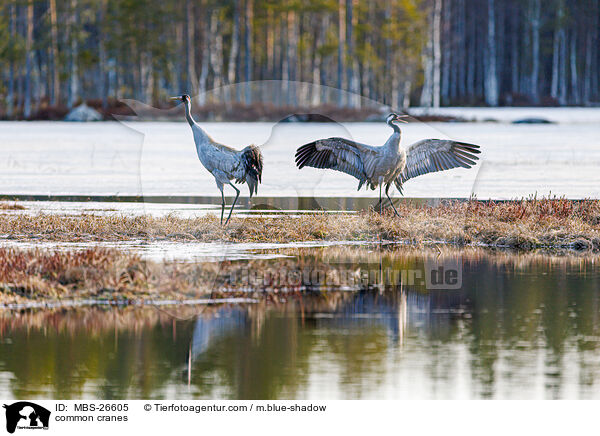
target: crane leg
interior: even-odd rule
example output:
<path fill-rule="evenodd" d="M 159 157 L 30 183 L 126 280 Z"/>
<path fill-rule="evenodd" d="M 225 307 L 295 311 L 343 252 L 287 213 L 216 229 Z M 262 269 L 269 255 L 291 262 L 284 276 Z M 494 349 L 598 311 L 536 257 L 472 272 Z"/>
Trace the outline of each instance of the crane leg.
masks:
<path fill-rule="evenodd" d="M 400 217 L 400 215 L 395 207 L 393 202 L 389 195 L 389 189 L 390 185 L 387 185 L 385 191 L 385 193 L 396 215 L 396 216 Z"/>
<path fill-rule="evenodd" d="M 223 219 L 225 204 L 224 193 L 222 189 L 221 190 L 222 199 L 221 210 L 221 221 L 220 219 L 221 225 L 223 225 Z"/>
<path fill-rule="evenodd" d="M 238 199 L 240 194 L 240 190 L 237 188 L 231 183 L 229 183 L 233 188 L 236 192 L 236 196 L 233 203 L 231 208 L 227 219 L 225 223 L 225 225 L 227 225 L 231 217 L 233 210 Z"/>

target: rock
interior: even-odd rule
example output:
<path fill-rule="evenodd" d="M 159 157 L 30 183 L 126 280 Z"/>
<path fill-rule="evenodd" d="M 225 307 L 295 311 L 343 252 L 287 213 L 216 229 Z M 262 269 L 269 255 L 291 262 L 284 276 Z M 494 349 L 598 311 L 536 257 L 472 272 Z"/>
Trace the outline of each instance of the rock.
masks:
<path fill-rule="evenodd" d="M 103 116 L 99 112 L 83 103 L 70 111 L 65 117 L 64 121 L 82 122 L 95 121 L 103 121 Z"/>
<path fill-rule="evenodd" d="M 519 119 L 512 122 L 514 124 L 555 124 L 554 122 L 543 118 L 522 118 L 524 119 Z"/>

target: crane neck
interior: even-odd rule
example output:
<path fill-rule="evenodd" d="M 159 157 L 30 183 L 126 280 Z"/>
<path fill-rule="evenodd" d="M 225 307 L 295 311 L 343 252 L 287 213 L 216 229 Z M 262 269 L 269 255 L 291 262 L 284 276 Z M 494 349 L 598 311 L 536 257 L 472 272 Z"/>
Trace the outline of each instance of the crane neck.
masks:
<path fill-rule="evenodd" d="M 394 127 L 394 131 L 390 137 L 388 139 L 385 145 L 392 153 L 397 153 L 399 149 L 400 140 L 401 138 L 401 134 L 400 129 L 396 126 L 391 125 Z"/>
<path fill-rule="evenodd" d="M 191 127 L 192 127 L 196 124 L 192 116 L 191 109 L 191 104 L 188 99 L 184 101 L 185 109 L 185 113 L 186 119 Z"/>
<path fill-rule="evenodd" d="M 211 142 L 212 140 L 208 134 L 196 123 L 192 116 L 191 111 L 191 102 L 188 100 L 184 101 L 185 109 L 185 113 L 186 119 L 191 127 L 198 152 L 203 146 Z"/>
<path fill-rule="evenodd" d="M 391 121 L 386 123 L 394 130 L 394 133 L 400 134 L 400 130 L 398 126 L 392 122 Z"/>

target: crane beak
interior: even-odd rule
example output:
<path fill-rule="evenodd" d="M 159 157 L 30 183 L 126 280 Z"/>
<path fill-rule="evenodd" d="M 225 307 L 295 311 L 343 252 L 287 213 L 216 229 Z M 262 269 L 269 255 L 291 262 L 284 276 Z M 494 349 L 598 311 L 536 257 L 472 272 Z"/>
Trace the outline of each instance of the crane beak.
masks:
<path fill-rule="evenodd" d="M 395 121 L 401 122 L 403 123 L 407 123 L 409 122 L 401 118 L 407 118 L 410 116 L 408 115 L 400 115 L 396 117 Z"/>
<path fill-rule="evenodd" d="M 180 97 L 170 97 L 170 100 L 176 100 L 180 101 Z"/>

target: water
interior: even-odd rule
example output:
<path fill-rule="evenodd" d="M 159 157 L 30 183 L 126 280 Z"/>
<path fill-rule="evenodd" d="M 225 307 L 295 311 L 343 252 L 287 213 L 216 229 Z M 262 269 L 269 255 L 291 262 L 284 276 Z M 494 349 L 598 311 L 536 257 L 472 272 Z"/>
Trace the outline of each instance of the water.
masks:
<path fill-rule="evenodd" d="M 219 196 L 213 178 L 198 161 L 189 127 L 184 122 L 74 123 L 48 122 L 2 122 L 0 132 L 0 182 L 3 194 L 139 195 L 152 196 Z M 412 123 L 402 126 L 404 146 L 425 138 L 448 138 L 480 144 L 483 149 L 481 164 L 472 170 L 459 169 L 423 176 L 406 183 L 406 197 L 469 197 L 473 192 L 480 198 L 508 199 L 532 195 L 563 195 L 573 198 L 600 197 L 600 173 L 596 170 L 600 164 L 600 109 L 563 109 L 559 111 L 547 108 L 498 110 L 494 112 L 471 108 L 455 114 L 482 119 L 497 117 L 502 123 Z M 215 140 L 240 148 L 252 142 L 263 146 L 265 169 L 259 195 L 269 197 L 320 197 L 377 196 L 378 192 L 356 191 L 357 182 L 349 175 L 307 168 L 300 171 L 294 167 L 294 152 L 299 145 L 322 137 L 343 136 L 371 144 L 383 144 L 392 131 L 382 123 L 307 124 L 243 123 L 201 123 Z M 507 122 L 522 116 L 547 117 L 560 123 L 546 125 L 514 125 Z M 247 197 L 247 188 L 242 186 L 242 194 Z M 226 194 L 233 195 L 233 190 L 226 188 Z"/>
<path fill-rule="evenodd" d="M 0 311 L 0 397 L 26 399 L 42 398 L 165 399 L 205 398 L 262 399 L 304 398 L 317 399 L 399 398 L 408 399 L 521 398 L 600 398 L 600 272 L 598 256 L 493 253 L 475 250 L 435 250 L 331 244 L 234 244 L 128 241 L 96 244 L 136 253 L 151 261 L 198 263 L 209 271 L 212 289 L 245 299 L 243 304 L 143 307 L 90 307 L 43 310 Z M 197 160 L 189 128 L 185 123 L 151 122 L 79 124 L 34 122 L 0 122 L 0 195 L 83 195 L 77 202 L 20 202 L 26 209 L 2 212 L 16 214 L 176 215 L 185 218 L 218 212 L 213 200 L 218 194 L 213 180 Z M 409 124 L 403 127 L 403 144 L 430 137 L 458 139 L 483 145 L 482 164 L 471 170 L 455 170 L 421 177 L 406 183 L 407 198 L 479 197 L 500 199 L 552 193 L 573 198 L 600 197 L 600 109 L 447 109 L 446 113 L 482 120 L 493 117 L 501 122 Z M 295 147 L 320 137 L 343 136 L 374 144 L 383 143 L 391 131 L 381 123 L 349 123 L 344 125 L 251 123 L 203 123 L 214 139 L 238 147 L 251 143 L 264 144 L 265 169 L 259 202 L 297 214 L 316 205 L 335 211 L 362 208 L 379 192 L 355 191 L 357 183 L 347 175 L 293 167 Z M 21 249 L 76 250 L 90 247 L 89 243 L 26 242 L 4 239 L 1 246 Z M 458 289 L 434 289 L 424 281 L 439 266 L 461 272 Z M 86 202 L 93 195 L 157 197 L 171 203 Z M 526 116 L 549 118 L 557 125 L 511 125 L 510 120 Z M 247 210 L 250 204 L 242 198 L 239 215 L 271 213 Z M 185 205 L 189 196 L 205 199 Z"/>
<path fill-rule="evenodd" d="M 260 303 L 224 306 L 137 308 L 0 312 L 0 396 L 7 398 L 128 398 L 180 399 L 189 398 L 268 399 L 301 398 L 319 399 L 398 398 L 408 399 L 507 398 L 600 398 L 600 270 L 597 257 L 554 256 L 466 251 L 423 251 L 369 247 L 297 247 L 277 250 L 283 257 L 228 261 L 221 265 L 225 277 L 248 268 L 261 271 L 333 271 L 339 278 L 345 273 L 367 272 L 368 279 L 348 288 L 340 282 L 309 278 L 310 290 L 302 290 L 291 281 L 247 286 L 243 295 L 258 297 Z M 456 290 L 429 290 L 417 279 L 397 286 L 385 280 L 386 271 L 429 271 L 437 265 L 459 265 L 463 284 Z M 215 290 L 224 284 L 215 278 Z M 274 250 L 257 250 L 263 254 Z"/>

